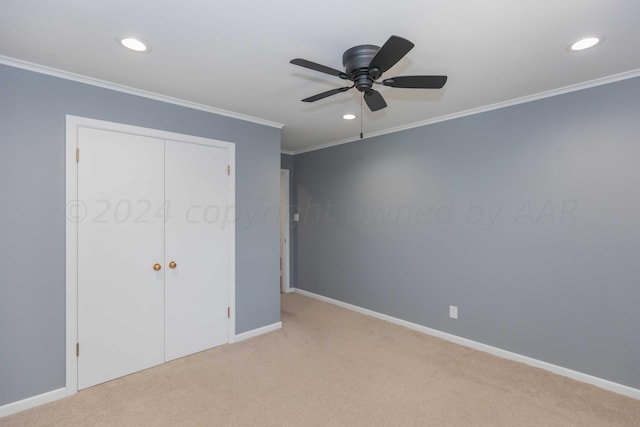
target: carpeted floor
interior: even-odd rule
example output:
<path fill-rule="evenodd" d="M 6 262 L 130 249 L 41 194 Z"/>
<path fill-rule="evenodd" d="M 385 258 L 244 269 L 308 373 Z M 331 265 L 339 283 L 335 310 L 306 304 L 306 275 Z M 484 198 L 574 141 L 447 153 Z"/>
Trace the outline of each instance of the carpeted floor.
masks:
<path fill-rule="evenodd" d="M 640 401 L 612 393 L 534 368 L 476 351 L 296 294 L 287 294 L 282 299 L 283 329 L 239 343 L 216 348 L 84 390 L 71 397 L 1 419 L 0 426 L 93 426 L 108 425 L 133 426 L 494 426 L 640 426 Z"/>

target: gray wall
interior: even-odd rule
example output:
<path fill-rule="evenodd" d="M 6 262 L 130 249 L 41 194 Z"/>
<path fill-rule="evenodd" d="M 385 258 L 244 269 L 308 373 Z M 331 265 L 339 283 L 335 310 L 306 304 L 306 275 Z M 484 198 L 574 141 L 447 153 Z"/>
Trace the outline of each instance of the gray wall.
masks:
<path fill-rule="evenodd" d="M 298 287 L 386 314 L 640 389 L 640 154 L 640 77 L 586 90 L 295 156 L 296 188 L 302 221 L 298 226 Z M 459 320 L 448 319 L 449 304 L 459 306 Z"/>
<path fill-rule="evenodd" d="M 297 264 L 296 257 L 297 231 L 297 223 L 293 221 L 293 214 L 297 212 L 296 202 L 295 181 L 295 177 L 294 156 L 282 153 L 281 156 L 281 169 L 289 170 L 290 174 L 289 173 L 290 183 L 289 188 L 290 210 L 289 214 L 291 230 L 290 231 L 290 284 L 292 288 L 295 288 L 296 265 Z"/>
<path fill-rule="evenodd" d="M 42 393 L 65 386 L 65 115 L 69 114 L 236 142 L 236 200 L 239 216 L 236 226 L 236 332 L 240 333 L 280 321 L 280 311 L 278 259 L 279 228 L 277 214 L 279 203 L 280 130 L 234 119 L 0 65 L 0 405 Z M 265 213 L 270 207 L 274 217 L 252 214 L 258 210 Z"/>

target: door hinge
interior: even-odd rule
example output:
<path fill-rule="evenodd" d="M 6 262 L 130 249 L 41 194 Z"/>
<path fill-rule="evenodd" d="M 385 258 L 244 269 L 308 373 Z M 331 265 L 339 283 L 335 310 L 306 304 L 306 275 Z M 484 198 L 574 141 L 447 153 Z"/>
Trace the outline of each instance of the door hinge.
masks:
<path fill-rule="evenodd" d="M 80 347 L 79 343 L 76 343 L 76 356 L 79 357 L 80 351 Z"/>
<path fill-rule="evenodd" d="M 230 169 L 230 165 L 228 165 L 228 176 L 230 176 L 231 170 Z"/>
<path fill-rule="evenodd" d="M 78 163 L 80 155 L 80 151 L 79 148 L 76 148 L 76 160 Z"/>
<path fill-rule="evenodd" d="M 228 313 L 228 318 L 230 318 L 230 307 L 228 307 L 228 312 L 227 315 Z"/>

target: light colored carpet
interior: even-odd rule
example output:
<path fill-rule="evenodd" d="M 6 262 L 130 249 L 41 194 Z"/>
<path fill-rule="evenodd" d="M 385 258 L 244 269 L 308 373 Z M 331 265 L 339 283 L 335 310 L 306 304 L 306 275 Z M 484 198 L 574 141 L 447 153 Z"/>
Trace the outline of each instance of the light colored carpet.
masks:
<path fill-rule="evenodd" d="M 1 419 L 1 426 L 98 426 L 102 425 L 143 426 L 536 426 L 640 426 L 640 401 L 612 393 L 534 368 L 476 351 L 296 294 L 287 294 L 282 299 L 283 329 L 239 343 L 216 348 L 84 390 L 71 397 Z"/>

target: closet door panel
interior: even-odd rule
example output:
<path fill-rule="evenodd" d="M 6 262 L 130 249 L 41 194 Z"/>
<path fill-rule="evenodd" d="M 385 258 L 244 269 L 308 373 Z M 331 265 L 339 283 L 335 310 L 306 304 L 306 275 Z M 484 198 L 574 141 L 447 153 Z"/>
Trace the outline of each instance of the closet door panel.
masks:
<path fill-rule="evenodd" d="M 165 303 L 165 342 L 166 360 L 174 359 L 228 342 L 228 319 L 227 314 L 228 300 L 229 260 L 228 221 L 233 221 L 235 212 L 231 211 L 228 205 L 228 155 L 226 149 L 189 143 L 166 141 L 165 170 L 166 201 L 169 208 L 165 226 L 166 270 Z"/>
<path fill-rule="evenodd" d="M 164 275 L 166 271 L 163 264 L 164 224 L 161 207 L 164 201 L 164 141 L 148 137 L 88 128 L 79 128 L 80 160 L 78 164 L 78 198 L 82 217 L 78 225 L 78 340 L 80 344 L 80 354 L 78 358 L 78 387 L 81 389 L 159 364 L 164 361 Z M 153 264 L 160 264 L 163 268 L 156 272 Z"/>

